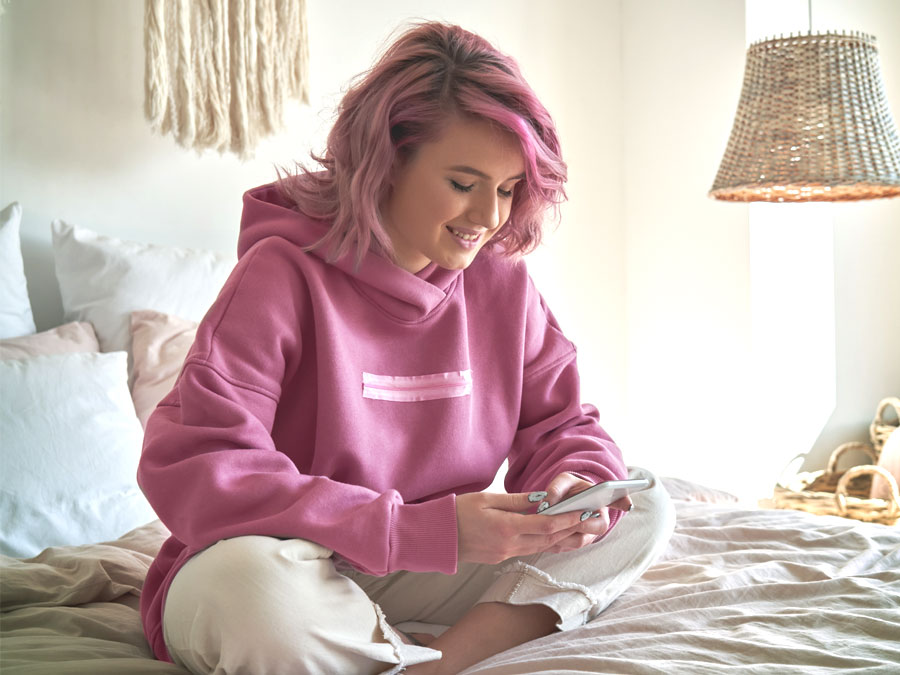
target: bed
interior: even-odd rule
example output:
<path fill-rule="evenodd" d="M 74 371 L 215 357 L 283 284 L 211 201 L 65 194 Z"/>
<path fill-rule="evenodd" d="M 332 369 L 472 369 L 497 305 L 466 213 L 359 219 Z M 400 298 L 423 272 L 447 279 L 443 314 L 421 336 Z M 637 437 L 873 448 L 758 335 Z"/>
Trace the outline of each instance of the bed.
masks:
<path fill-rule="evenodd" d="M 58 220 L 52 224 L 53 252 L 67 323 L 37 333 L 29 308 L 17 234 L 22 211 L 15 204 L 0 213 L 0 331 L 2 457 L 0 591 L 0 670 L 7 675 L 55 673 L 79 674 L 184 673 L 178 666 L 154 661 L 141 629 L 138 606 L 144 575 L 168 532 L 143 502 L 134 480 L 143 422 L 176 376 L 200 318 L 234 262 L 225 255 L 117 240 Z M 590 624 L 506 651 L 467 669 L 466 674 L 503 675 L 534 673 L 900 673 L 900 528 L 796 511 L 764 509 L 738 502 L 733 496 L 677 478 L 663 478 L 677 511 L 677 526 L 665 552 L 632 587 Z"/>

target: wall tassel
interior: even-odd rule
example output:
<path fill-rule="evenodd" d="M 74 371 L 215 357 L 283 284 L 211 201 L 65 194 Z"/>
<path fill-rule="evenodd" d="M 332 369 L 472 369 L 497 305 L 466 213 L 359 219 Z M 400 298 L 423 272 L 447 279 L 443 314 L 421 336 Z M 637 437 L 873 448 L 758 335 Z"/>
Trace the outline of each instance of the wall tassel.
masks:
<path fill-rule="evenodd" d="M 145 114 L 153 129 L 162 134 L 171 134 L 182 147 L 202 151 L 211 147 L 221 153 L 231 151 L 243 159 L 251 158 L 260 139 L 281 130 L 284 99 L 295 97 L 308 104 L 308 41 L 305 0 L 145 0 Z"/>

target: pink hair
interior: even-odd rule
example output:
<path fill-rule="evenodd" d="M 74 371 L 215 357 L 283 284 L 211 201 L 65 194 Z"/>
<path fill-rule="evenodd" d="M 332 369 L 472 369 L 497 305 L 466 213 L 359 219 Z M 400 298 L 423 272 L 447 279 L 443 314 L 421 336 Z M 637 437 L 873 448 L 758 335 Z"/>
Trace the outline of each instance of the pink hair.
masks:
<path fill-rule="evenodd" d="M 436 139 L 449 118 L 454 114 L 486 119 L 514 133 L 520 141 L 526 166 L 525 179 L 516 185 L 508 221 L 488 245 L 499 245 L 506 255 L 521 255 L 534 249 L 541 241 L 544 212 L 551 207 L 556 211 L 566 197 L 563 187 L 567 174 L 553 120 L 521 74 L 516 61 L 493 48 L 486 40 L 459 27 L 438 22 L 418 23 L 399 37 L 369 71 L 357 77 L 339 104 L 336 122 L 329 134 L 324 156 L 311 155 L 325 170 L 312 171 L 297 163 L 298 173 L 281 177 L 279 184 L 284 195 L 310 217 L 332 221 L 330 232 L 313 247 L 327 246 L 329 260 L 336 260 L 354 248 L 360 262 L 374 241 L 389 257 L 393 255 L 391 242 L 380 220 L 379 206 L 389 190 L 392 166 L 399 153 L 401 159 L 410 156 L 420 144 Z"/>

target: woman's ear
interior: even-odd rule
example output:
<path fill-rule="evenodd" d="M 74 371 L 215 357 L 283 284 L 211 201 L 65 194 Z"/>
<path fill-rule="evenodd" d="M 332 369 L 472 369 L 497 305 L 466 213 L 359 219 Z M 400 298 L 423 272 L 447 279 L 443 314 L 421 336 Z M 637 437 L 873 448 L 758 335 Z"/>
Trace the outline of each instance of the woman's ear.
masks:
<path fill-rule="evenodd" d="M 403 146 L 395 151 L 394 158 L 391 166 L 389 184 L 393 188 L 398 177 L 405 171 L 414 155 L 414 152 L 407 146 Z"/>
<path fill-rule="evenodd" d="M 393 160 L 389 171 L 388 182 L 388 189 L 391 190 L 394 186 L 397 179 L 398 173 L 402 168 L 402 162 L 398 153 L 396 153 Z"/>

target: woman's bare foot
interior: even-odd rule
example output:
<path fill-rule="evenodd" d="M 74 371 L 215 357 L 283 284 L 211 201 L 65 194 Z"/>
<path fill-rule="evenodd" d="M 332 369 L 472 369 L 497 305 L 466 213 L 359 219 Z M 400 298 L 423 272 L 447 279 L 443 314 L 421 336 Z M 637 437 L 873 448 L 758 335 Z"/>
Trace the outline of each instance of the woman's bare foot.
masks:
<path fill-rule="evenodd" d="M 559 618 L 554 611 L 543 605 L 512 605 L 495 602 L 487 602 L 476 605 L 453 626 L 438 638 L 433 638 L 427 645 L 444 653 L 442 659 L 411 666 L 404 671 L 410 675 L 436 675 L 455 674 L 476 663 L 495 654 L 528 641 L 548 635 L 556 630 L 556 623 Z"/>

